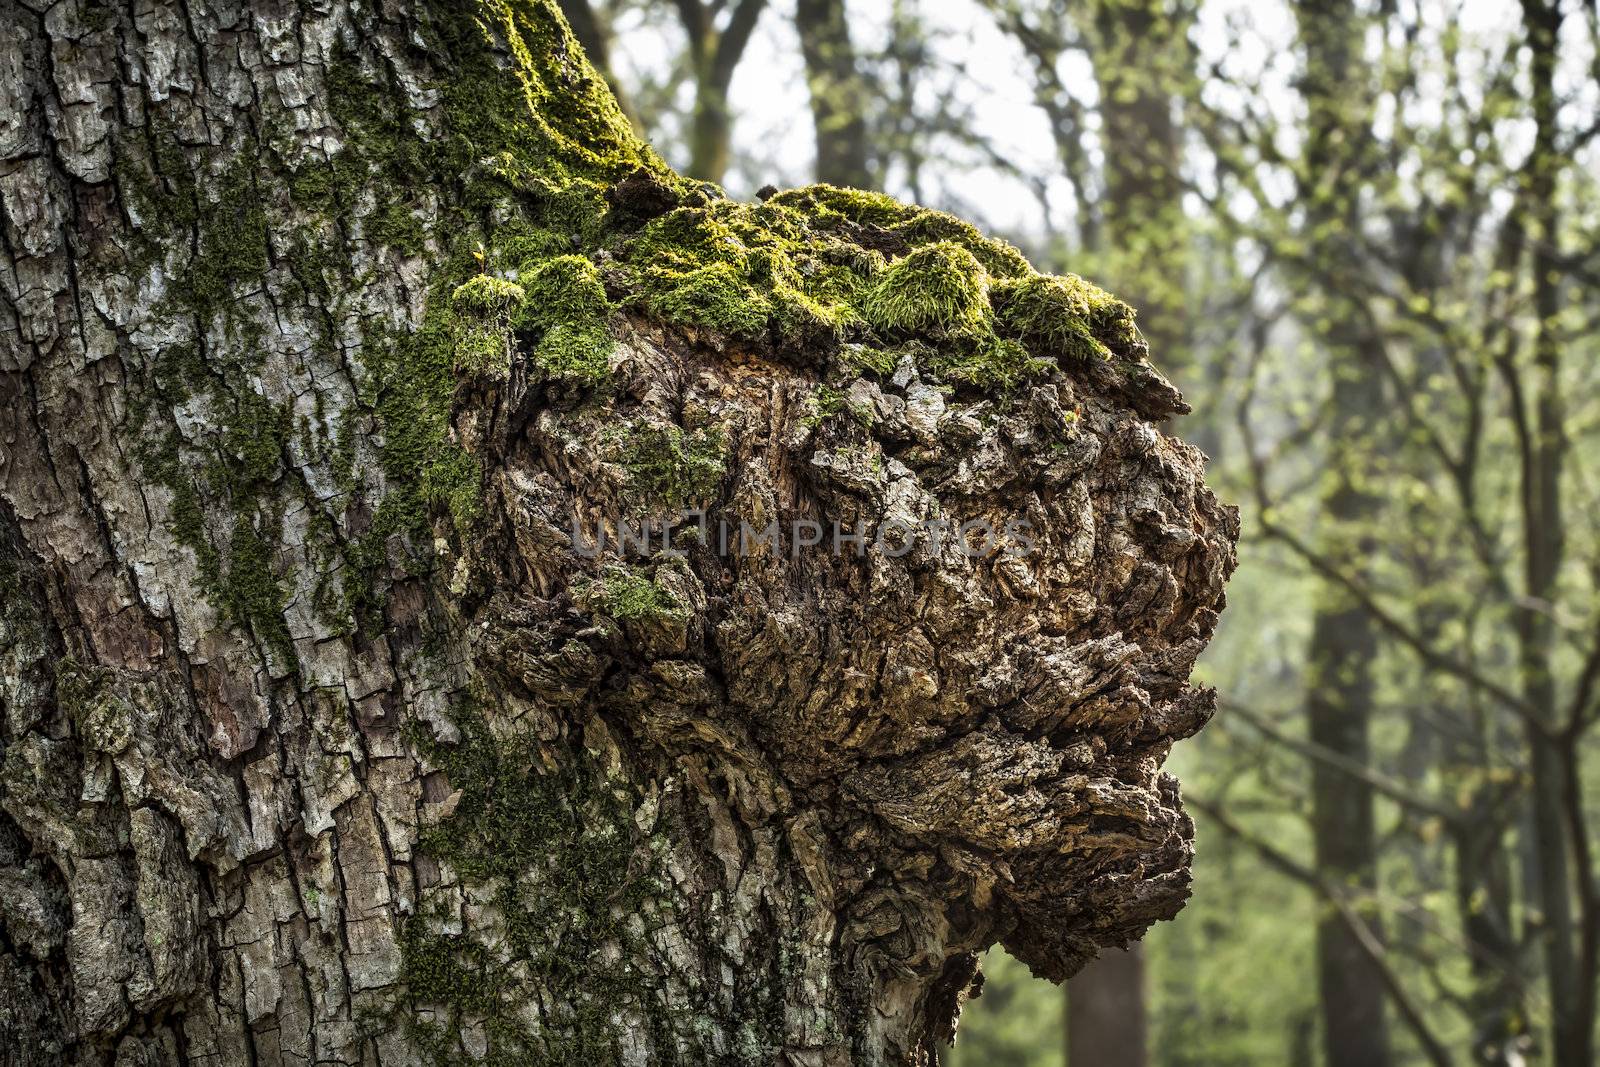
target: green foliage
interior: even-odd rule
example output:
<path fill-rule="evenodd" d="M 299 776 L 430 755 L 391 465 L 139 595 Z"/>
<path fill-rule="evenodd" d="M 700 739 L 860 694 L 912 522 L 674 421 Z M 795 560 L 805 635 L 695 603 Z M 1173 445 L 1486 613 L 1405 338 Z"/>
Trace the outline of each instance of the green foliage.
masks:
<path fill-rule="evenodd" d="M 984 981 L 981 995 L 964 1006 L 956 1041 L 948 1060 L 948 1067 L 1071 1067 L 1064 1064 L 1064 1000 L 1061 989 L 1032 977 L 1026 966 L 997 946 L 984 954 L 981 963 Z"/>

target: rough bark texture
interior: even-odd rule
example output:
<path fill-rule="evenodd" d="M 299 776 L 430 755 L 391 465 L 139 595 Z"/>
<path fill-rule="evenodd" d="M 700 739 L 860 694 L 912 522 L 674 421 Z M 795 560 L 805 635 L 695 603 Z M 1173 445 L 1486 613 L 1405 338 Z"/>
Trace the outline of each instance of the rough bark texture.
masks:
<path fill-rule="evenodd" d="M 3 0 L 0 24 L 0 1056 L 8 1063 L 928 1063 L 976 979 L 976 952 L 997 941 L 1054 979 L 1182 906 L 1193 830 L 1161 758 L 1210 715 L 1211 697 L 1185 680 L 1220 611 L 1237 526 L 1201 484 L 1201 456 L 1152 426 L 1182 404 L 1145 362 L 1127 310 L 1081 282 L 1040 279 L 1010 250 L 939 214 L 817 188 L 750 209 L 676 178 L 641 148 L 550 4 L 22 4 Z M 1034 551 L 966 554 L 956 539 L 794 549 L 788 521 L 884 524 L 1029 519 Z M 674 516 L 685 503 L 708 510 L 711 539 L 675 533 L 681 556 L 578 552 L 571 531 Z M 718 520 L 785 531 L 778 551 L 721 552 Z"/>

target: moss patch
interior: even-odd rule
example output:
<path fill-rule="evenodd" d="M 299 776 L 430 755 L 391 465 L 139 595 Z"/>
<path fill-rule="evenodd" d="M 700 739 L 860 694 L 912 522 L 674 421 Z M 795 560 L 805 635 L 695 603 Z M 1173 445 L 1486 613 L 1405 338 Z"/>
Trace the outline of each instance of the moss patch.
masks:
<path fill-rule="evenodd" d="M 989 325 L 988 275 L 973 254 L 956 242 L 940 241 L 917 249 L 888 267 L 868 294 L 864 306 L 871 325 L 888 335 L 945 334 L 973 334 Z"/>
<path fill-rule="evenodd" d="M 610 1064 L 620 1062 L 613 1018 L 616 1011 L 643 1006 L 647 993 L 642 977 L 623 966 L 641 933 L 639 920 L 662 894 L 653 852 L 633 823 L 634 798 L 605 786 L 605 769 L 581 750 L 546 751 L 533 737 L 491 735 L 482 711 L 466 709 L 457 716 L 463 742 L 445 747 L 415 730 L 412 741 L 442 769 L 461 799 L 451 816 L 422 834 L 421 847 L 451 867 L 503 919 L 505 940 L 489 943 L 459 929 L 438 908 L 423 908 L 403 929 L 401 978 L 405 989 L 394 1019 L 437 1064 L 472 1063 L 461 1037 L 464 1025 L 477 1024 L 487 1036 L 489 1062 Z M 523 1011 L 534 1003 L 548 1006 L 535 1026 Z M 435 1011 L 435 1021 L 423 1021 L 422 1009 Z"/>
<path fill-rule="evenodd" d="M 455 327 L 453 340 L 456 365 L 477 373 L 491 373 L 502 378 L 508 371 L 512 320 L 527 303 L 526 292 L 516 283 L 493 275 L 479 274 L 456 287 L 451 298 Z"/>
<path fill-rule="evenodd" d="M 687 196 L 634 231 L 620 229 L 592 254 L 616 264 L 605 277 L 623 304 L 664 324 L 698 327 L 805 360 L 820 350 L 839 353 L 844 363 L 884 376 L 908 353 L 933 376 L 980 391 L 1004 392 L 1049 371 L 1053 360 L 1080 360 L 1114 353 L 1133 358 L 1141 350 L 1130 307 L 1079 278 L 1039 276 L 1013 246 L 987 238 L 962 220 L 876 194 L 819 185 L 782 193 L 757 206 Z"/>
<path fill-rule="evenodd" d="M 605 378 L 614 343 L 607 323 L 613 309 L 596 266 L 584 256 L 560 255 L 541 261 L 535 259 L 524 277 L 529 299 L 521 324 L 540 333 L 530 355 L 535 364 L 548 374 L 594 384 Z"/>
<path fill-rule="evenodd" d="M 618 621 L 630 621 L 680 613 L 683 609 L 673 597 L 650 578 L 619 567 L 608 567 L 596 587 L 585 591 L 589 598 L 596 599 L 610 617 Z"/>
<path fill-rule="evenodd" d="M 699 429 L 688 432 L 673 424 L 641 423 L 624 429 L 617 443 L 618 458 L 627 472 L 635 504 L 642 510 L 657 508 L 680 508 L 707 500 L 715 495 L 725 473 L 725 459 L 728 443 L 724 434 L 718 429 Z"/>
<path fill-rule="evenodd" d="M 1127 304 L 1075 275 L 1060 277 L 1033 275 L 999 282 L 990 290 L 999 329 L 1049 355 L 1078 360 L 1112 358 L 1113 345 L 1126 351 L 1139 341 L 1133 311 Z"/>

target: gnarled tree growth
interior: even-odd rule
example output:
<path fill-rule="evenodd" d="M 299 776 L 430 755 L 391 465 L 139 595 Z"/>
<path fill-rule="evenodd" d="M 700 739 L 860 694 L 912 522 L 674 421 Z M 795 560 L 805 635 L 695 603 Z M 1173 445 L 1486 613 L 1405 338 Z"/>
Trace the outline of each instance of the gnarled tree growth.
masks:
<path fill-rule="evenodd" d="M 1185 898 L 1192 829 L 1161 759 L 1210 715 L 1211 695 L 1185 681 L 1220 609 L 1237 522 L 1201 484 L 1201 455 L 1154 428 L 1183 402 L 1148 364 L 1129 308 L 1081 279 L 1038 276 L 1015 250 L 955 219 L 880 196 L 816 186 L 745 206 L 675 175 L 637 141 L 550 2 L 224 4 L 127 7 L 80 2 L 0 8 L 0 583 L 0 812 L 0 1046 L 10 1063 L 928 1063 L 976 979 L 976 952 L 997 941 L 1052 979 L 1176 912 Z"/>

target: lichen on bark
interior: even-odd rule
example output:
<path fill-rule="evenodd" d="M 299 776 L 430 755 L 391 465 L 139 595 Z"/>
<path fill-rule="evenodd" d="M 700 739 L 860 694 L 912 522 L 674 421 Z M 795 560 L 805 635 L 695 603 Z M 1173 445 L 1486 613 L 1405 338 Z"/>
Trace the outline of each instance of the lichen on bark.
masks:
<path fill-rule="evenodd" d="M 1153 426 L 1183 402 L 1149 365 L 1130 308 L 1082 279 L 1039 276 L 1015 249 L 950 216 L 871 193 L 812 186 L 746 205 L 671 172 L 632 132 L 549 1 L 104 6 L 0 8 L 0 587 L 0 1050 L 17 1063 L 928 1063 L 976 979 L 976 952 L 997 941 L 1055 979 L 1182 905 L 1193 832 L 1161 759 L 1210 715 L 1210 695 L 1186 684 L 1222 603 L 1237 521 L 1202 485 L 1202 456 Z M 984 548 L 971 523 L 1007 534 Z"/>

